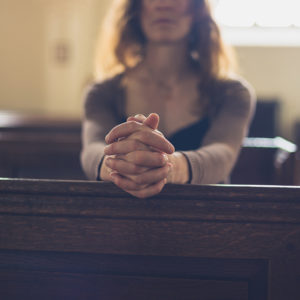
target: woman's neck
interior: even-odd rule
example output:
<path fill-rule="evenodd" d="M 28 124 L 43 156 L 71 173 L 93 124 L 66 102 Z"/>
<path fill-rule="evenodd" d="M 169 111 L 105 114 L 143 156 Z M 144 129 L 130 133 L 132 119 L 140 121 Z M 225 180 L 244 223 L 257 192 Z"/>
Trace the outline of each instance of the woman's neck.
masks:
<path fill-rule="evenodd" d="M 145 71 L 148 72 L 151 77 L 158 81 L 162 81 L 172 83 L 176 83 L 184 77 L 190 71 L 191 67 L 191 62 L 187 54 L 188 52 L 186 44 L 169 45 L 165 45 L 151 44 L 151 43 L 147 45 L 146 51 L 145 58 L 142 63 L 142 66 Z"/>

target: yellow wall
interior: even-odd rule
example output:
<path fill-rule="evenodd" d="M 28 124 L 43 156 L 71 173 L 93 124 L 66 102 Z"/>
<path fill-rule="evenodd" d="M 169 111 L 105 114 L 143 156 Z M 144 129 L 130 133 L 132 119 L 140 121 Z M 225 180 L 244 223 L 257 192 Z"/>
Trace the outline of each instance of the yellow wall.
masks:
<path fill-rule="evenodd" d="M 25 111 L 41 111 L 45 105 L 43 69 L 43 53 L 44 49 L 43 34 L 43 17 L 40 3 L 33 0 L 0 0 L 0 97 L 0 109 L 13 109 Z"/>
<path fill-rule="evenodd" d="M 285 137 L 291 139 L 293 136 L 293 125 L 296 120 L 300 121 L 300 47 L 238 47 L 237 51 L 243 75 L 248 79 L 255 88 L 258 96 L 267 98 L 269 97 L 278 98 L 281 100 L 280 121 L 280 134 Z"/>
<path fill-rule="evenodd" d="M 0 0 L 0 34 L 1 38 L 0 49 L 0 109 L 5 109 L 66 115 L 81 116 L 83 88 L 93 71 L 93 61 L 94 49 L 99 26 L 110 0 Z M 243 75 L 250 81 L 257 91 L 258 96 L 267 97 L 277 97 L 282 100 L 281 127 L 281 135 L 288 138 L 292 138 L 292 127 L 295 120 L 300 119 L 300 72 L 300 48 L 276 47 L 238 47 L 237 51 Z M 64 63 L 59 63 L 56 58 L 56 49 L 60 43 L 70 48 L 69 59 Z"/>
<path fill-rule="evenodd" d="M 81 116 L 81 111 L 84 85 L 90 77 L 93 71 L 93 57 L 94 47 L 100 24 L 109 0 L 25 0 L 0 0 L 0 34 L 1 38 L 0 49 L 0 109 L 47 113 L 53 114 Z M 67 45 L 70 50 L 69 59 L 64 63 L 59 63 L 56 58 L 56 50 L 59 44 Z"/>
<path fill-rule="evenodd" d="M 47 3 L 46 24 L 46 55 L 47 59 L 45 63 L 46 81 L 46 96 L 45 94 L 46 105 L 45 109 L 50 113 L 68 115 L 80 115 L 82 106 L 83 93 L 86 83 L 92 75 L 93 69 L 94 51 L 96 39 L 99 30 L 100 22 L 105 11 L 105 1 L 93 0 L 58 0 Z M 70 48 L 70 59 L 64 64 L 59 64 L 55 59 L 55 49 L 58 43 L 66 43 Z"/>

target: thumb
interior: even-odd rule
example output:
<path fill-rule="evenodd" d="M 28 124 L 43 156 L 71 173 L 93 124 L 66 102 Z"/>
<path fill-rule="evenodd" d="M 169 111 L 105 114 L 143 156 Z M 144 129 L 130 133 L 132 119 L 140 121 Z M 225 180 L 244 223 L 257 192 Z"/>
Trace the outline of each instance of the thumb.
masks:
<path fill-rule="evenodd" d="M 159 122 L 159 115 L 155 113 L 151 113 L 143 122 L 143 124 L 144 124 L 155 130 L 158 128 Z"/>

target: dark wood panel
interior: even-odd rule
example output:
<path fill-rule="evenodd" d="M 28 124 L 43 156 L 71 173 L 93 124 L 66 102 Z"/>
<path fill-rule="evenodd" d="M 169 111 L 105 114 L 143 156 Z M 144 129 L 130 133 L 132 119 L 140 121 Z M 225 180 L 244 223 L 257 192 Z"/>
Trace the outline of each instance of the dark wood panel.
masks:
<path fill-rule="evenodd" d="M 177 185 L 167 185 L 159 195 L 149 199 L 139 199 L 131 197 L 111 183 L 98 182 L 70 181 L 42 181 L 36 180 L 0 179 L 1 201 L 2 205 L 1 210 L 2 214 L 22 214 L 31 215 L 88 217 L 115 218 L 136 218 L 151 219 L 190 220 L 238 222 L 290 223 L 300 223 L 299 187 L 246 186 L 214 185 L 209 186 Z"/>
<path fill-rule="evenodd" d="M 213 278 L 216 279 L 229 281 L 233 279 L 243 281 L 254 281 L 258 276 L 262 282 L 266 283 L 268 268 L 268 263 L 266 260 L 244 259 L 216 259 L 196 257 L 168 256 L 117 255 L 73 252 L 39 251 L 0 250 L 0 262 L 2 269 L 16 269 L 26 271 L 39 271 L 89 274 L 98 274 L 127 276 L 161 277 L 184 278 L 195 279 L 199 278 L 208 280 Z"/>
<path fill-rule="evenodd" d="M 248 300 L 248 286 L 247 282 L 218 281 L 208 280 L 165 278 L 138 277 L 90 275 L 36 272 L 19 272 L 0 272 L 0 286 L 2 297 L 12 300 L 19 299 L 53 299 L 72 300 L 76 299 L 84 300 L 89 299 L 118 300 L 122 299 L 127 300 L 137 299 L 154 300 L 166 300 L 181 299 L 192 300 L 196 299 L 211 300 Z"/>
<path fill-rule="evenodd" d="M 80 299 L 98 298 L 119 299 L 200 299 L 204 299 L 299 300 L 300 290 L 300 187 L 282 187 L 220 186 L 167 185 L 162 193 L 150 199 L 136 199 L 108 183 L 73 181 L 6 180 L 2 179 L 0 185 L 0 284 L 11 299 L 19 299 L 18 291 L 32 299 L 40 299 L 44 290 L 54 299 L 67 298 L 72 288 Z M 19 288 L 13 289 L 13 284 Z"/>
<path fill-rule="evenodd" d="M 139 255 L 192 256 L 200 255 L 206 257 L 228 257 L 232 256 L 236 258 L 251 258 L 255 259 L 273 257 L 278 254 L 287 255 L 291 258 L 296 257 L 300 252 L 300 225 L 264 224 L 239 224 L 206 222 L 145 220 L 88 219 L 72 218 L 63 218 L 8 216 L 0 216 L 0 228 L 2 249 L 19 249 L 26 250 L 74 252 L 103 253 Z"/>
<path fill-rule="evenodd" d="M 59 289 L 58 295 L 65 294 L 65 289 L 72 283 L 82 290 L 89 290 L 81 299 L 86 299 L 90 293 L 94 296 L 102 294 L 110 296 L 106 299 L 123 299 L 124 295 L 128 295 L 128 299 L 198 299 L 200 294 L 202 299 L 248 299 L 249 286 L 255 293 L 256 298 L 249 298 L 258 300 L 266 298 L 267 274 L 267 262 L 262 260 L 206 259 L 202 258 L 174 257 L 140 256 L 102 255 L 76 253 L 39 252 L 1 251 L 0 256 L 2 269 L 12 270 L 17 268 L 18 272 L 8 272 L 10 280 L 19 286 L 18 293 L 23 289 L 27 293 L 32 290 L 37 291 L 35 282 L 39 283 L 38 291 L 41 293 L 54 288 Z M 6 283 L 2 289 L 8 293 L 16 293 Z M 120 296 L 120 292 L 125 293 Z"/>
<path fill-rule="evenodd" d="M 246 138 L 245 140 L 236 164 L 231 174 L 231 183 L 236 184 L 272 185 L 296 185 L 296 179 L 295 164 L 297 160 L 296 153 L 297 149 L 296 145 L 286 140 L 278 137 L 272 139 L 260 138 Z"/>

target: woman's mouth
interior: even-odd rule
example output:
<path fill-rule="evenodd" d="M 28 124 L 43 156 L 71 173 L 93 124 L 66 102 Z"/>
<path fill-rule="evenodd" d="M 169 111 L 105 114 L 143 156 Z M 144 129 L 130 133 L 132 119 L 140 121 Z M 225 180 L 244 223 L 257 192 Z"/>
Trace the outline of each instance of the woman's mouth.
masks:
<path fill-rule="evenodd" d="M 173 24 L 175 22 L 171 19 L 165 18 L 161 18 L 156 20 L 152 23 L 157 24 L 167 24 L 165 25 L 169 24 Z"/>

